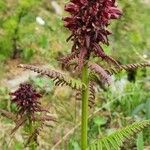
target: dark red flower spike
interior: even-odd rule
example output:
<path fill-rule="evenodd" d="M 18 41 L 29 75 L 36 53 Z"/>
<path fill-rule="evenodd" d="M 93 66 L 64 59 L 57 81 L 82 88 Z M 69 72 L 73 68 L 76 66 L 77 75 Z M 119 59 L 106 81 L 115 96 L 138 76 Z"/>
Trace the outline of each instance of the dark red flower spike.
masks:
<path fill-rule="evenodd" d="M 24 84 L 20 84 L 19 88 L 14 92 L 9 94 L 12 96 L 11 101 L 16 104 L 19 110 L 18 113 L 20 115 L 29 114 L 31 115 L 35 113 L 35 112 L 39 112 L 42 111 L 41 106 L 40 107 L 41 103 L 37 100 L 39 100 L 40 97 L 41 99 L 41 95 L 35 90 L 31 84 L 25 83 Z"/>
<path fill-rule="evenodd" d="M 85 60 L 90 56 L 91 52 L 95 52 L 94 53 L 98 52 L 100 54 L 98 54 L 101 58 L 104 58 L 104 53 L 102 47 L 99 45 L 104 44 L 109 45 L 109 42 L 108 37 L 111 33 L 107 28 L 110 23 L 111 19 L 118 19 L 122 13 L 117 7 L 116 2 L 115 0 L 72 0 L 65 6 L 65 10 L 71 14 L 69 15 L 71 16 L 63 18 L 65 27 L 69 29 L 72 33 L 70 37 L 68 39 L 74 42 L 73 46 L 72 47 L 72 51 L 78 51 L 80 57 L 77 59 L 81 59 L 77 62 L 83 62 L 83 60 Z M 83 64 L 78 64 L 81 65 Z"/>

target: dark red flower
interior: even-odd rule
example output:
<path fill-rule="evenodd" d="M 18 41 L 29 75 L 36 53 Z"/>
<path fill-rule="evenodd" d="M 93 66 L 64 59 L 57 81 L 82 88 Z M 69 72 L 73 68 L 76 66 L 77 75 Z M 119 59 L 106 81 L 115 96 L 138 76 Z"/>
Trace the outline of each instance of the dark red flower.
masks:
<path fill-rule="evenodd" d="M 72 51 L 77 51 L 80 53 L 84 54 L 84 58 L 89 56 L 91 52 L 97 53 L 103 58 L 104 54 L 102 47 L 98 44 L 104 44 L 109 45 L 108 37 L 111 33 L 107 28 L 110 23 L 111 19 L 118 19 L 122 13 L 117 7 L 116 2 L 116 0 L 72 0 L 65 6 L 65 10 L 69 12 L 71 16 L 63 18 L 65 26 L 65 27 L 69 29 L 72 33 L 72 34 L 68 39 L 68 40 L 72 40 L 74 43 L 72 49 Z M 80 51 L 85 51 L 83 52 Z"/>
<path fill-rule="evenodd" d="M 42 97 L 41 96 L 39 93 L 38 94 L 31 84 L 26 83 L 24 84 L 20 84 L 19 88 L 14 92 L 9 94 L 13 97 L 12 98 L 11 100 L 14 104 L 15 102 L 19 110 L 18 114 L 19 113 L 20 115 L 27 114 L 35 114 L 33 113 L 41 111 L 41 105 L 40 107 L 41 103 L 37 100 Z"/>

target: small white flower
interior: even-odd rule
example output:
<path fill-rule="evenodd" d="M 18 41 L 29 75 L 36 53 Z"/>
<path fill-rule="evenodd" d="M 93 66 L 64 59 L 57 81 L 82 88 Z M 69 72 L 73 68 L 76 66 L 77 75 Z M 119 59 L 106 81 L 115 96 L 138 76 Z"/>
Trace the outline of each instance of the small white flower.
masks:
<path fill-rule="evenodd" d="M 41 17 L 37 16 L 36 18 L 36 22 L 40 25 L 43 25 L 41 26 L 45 25 L 45 22 Z"/>
<path fill-rule="evenodd" d="M 145 58 L 149 57 L 145 54 L 143 56 L 143 58 L 147 59 Z"/>

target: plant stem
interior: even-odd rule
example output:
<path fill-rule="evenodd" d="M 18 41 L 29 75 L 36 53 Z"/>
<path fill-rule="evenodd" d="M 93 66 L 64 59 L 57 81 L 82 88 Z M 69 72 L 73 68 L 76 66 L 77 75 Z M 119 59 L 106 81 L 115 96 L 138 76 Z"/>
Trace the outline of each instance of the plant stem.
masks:
<path fill-rule="evenodd" d="M 31 120 L 29 118 L 29 131 L 30 133 L 28 134 L 32 134 L 33 130 L 34 130 L 33 125 Z M 32 140 L 31 142 L 30 149 L 33 150 L 35 150 L 36 149 L 35 144 Z"/>
<path fill-rule="evenodd" d="M 88 68 L 88 64 L 85 64 L 82 69 L 82 81 L 86 86 L 86 88 L 83 88 L 82 91 L 82 117 L 81 132 L 81 148 L 82 150 L 86 150 L 87 146 L 87 141 L 88 139 L 87 140 L 88 135 L 87 137 L 88 125 L 88 104 L 89 90 L 88 85 L 89 87 L 89 83 Z"/>

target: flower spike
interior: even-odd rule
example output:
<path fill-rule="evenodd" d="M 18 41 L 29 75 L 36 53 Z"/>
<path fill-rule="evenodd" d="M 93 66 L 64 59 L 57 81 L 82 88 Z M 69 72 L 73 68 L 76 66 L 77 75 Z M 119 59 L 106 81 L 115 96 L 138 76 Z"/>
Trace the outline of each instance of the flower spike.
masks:
<path fill-rule="evenodd" d="M 63 18 L 65 27 L 69 29 L 72 32 L 70 37 L 68 39 L 74 42 L 72 51 L 77 51 L 82 54 L 84 53 L 83 50 L 85 51 L 85 48 L 87 52 L 84 56 L 83 60 L 88 59 L 92 51 L 94 52 L 95 46 L 95 44 L 104 44 L 109 45 L 109 42 L 108 37 L 111 33 L 107 28 L 109 25 L 112 19 L 117 19 L 121 16 L 122 12 L 122 11 L 118 9 L 117 5 L 115 0 L 72 0 L 65 6 L 65 10 L 70 13 L 70 16 Z M 79 62 L 84 62 L 80 60 Z M 81 63 L 80 66 L 82 65 Z"/>

